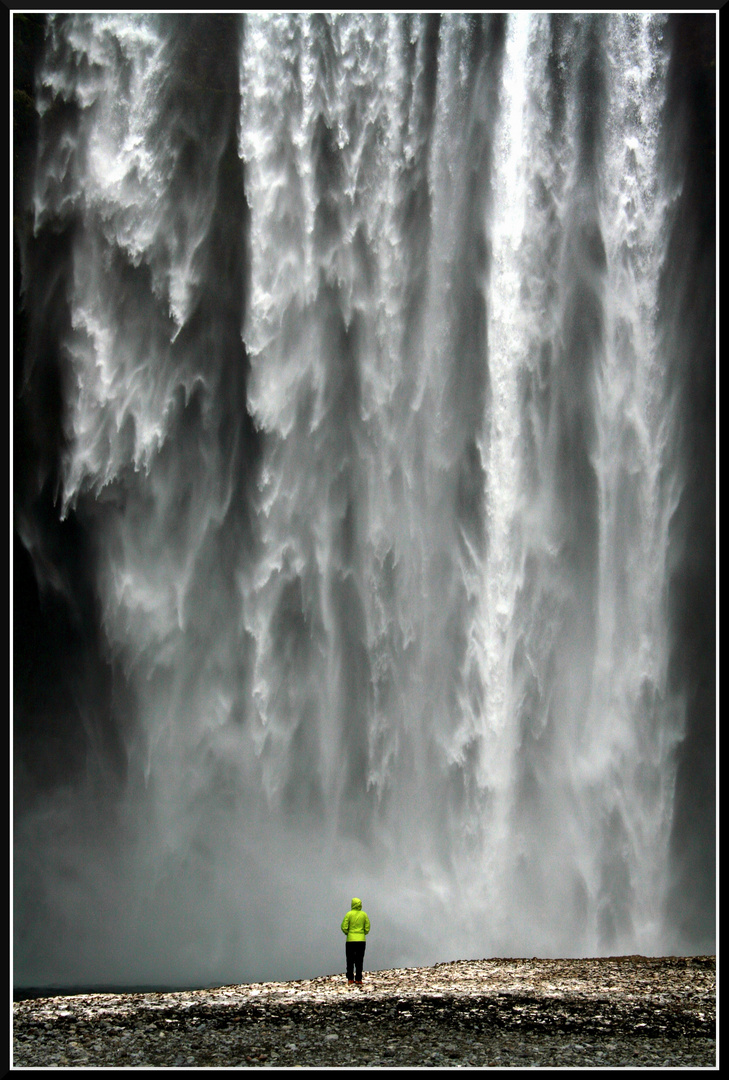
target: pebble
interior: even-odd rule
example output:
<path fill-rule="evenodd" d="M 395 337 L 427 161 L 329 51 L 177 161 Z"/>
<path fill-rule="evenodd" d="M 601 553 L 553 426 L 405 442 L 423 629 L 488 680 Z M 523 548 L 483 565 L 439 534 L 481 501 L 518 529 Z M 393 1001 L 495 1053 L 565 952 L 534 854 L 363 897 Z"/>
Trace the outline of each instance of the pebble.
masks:
<path fill-rule="evenodd" d="M 621 957 L 578 960 L 496 959 L 452 962 L 431 967 L 367 973 L 364 987 L 354 995 L 342 974 L 288 983 L 263 983 L 168 993 L 81 994 L 13 1002 L 13 1065 L 17 1067 L 357 1067 L 630 1067 L 671 1068 L 716 1067 L 715 957 L 661 958 Z"/>

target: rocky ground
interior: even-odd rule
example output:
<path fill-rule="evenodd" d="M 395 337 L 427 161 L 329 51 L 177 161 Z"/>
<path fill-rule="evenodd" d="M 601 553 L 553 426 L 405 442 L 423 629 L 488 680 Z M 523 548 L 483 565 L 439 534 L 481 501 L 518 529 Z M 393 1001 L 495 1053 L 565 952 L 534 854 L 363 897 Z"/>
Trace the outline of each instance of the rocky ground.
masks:
<path fill-rule="evenodd" d="M 167 993 L 100 993 L 27 999 L 14 1002 L 13 1067 L 133 1066 L 160 1067 L 521 1067 L 525 1066 L 620 1067 L 717 1067 L 715 957 L 655 958 L 631 956 L 599 959 L 495 959 L 438 964 L 434 967 L 367 972 L 362 990 L 348 984 L 342 974 L 286 983 L 263 983 Z"/>

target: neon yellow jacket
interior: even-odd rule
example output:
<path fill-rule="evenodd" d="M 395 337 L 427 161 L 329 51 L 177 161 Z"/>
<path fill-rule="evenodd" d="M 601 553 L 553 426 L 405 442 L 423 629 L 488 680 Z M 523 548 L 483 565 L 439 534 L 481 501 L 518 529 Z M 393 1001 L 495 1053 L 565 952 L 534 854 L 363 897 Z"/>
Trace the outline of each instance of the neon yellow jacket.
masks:
<path fill-rule="evenodd" d="M 361 909 L 361 899 L 354 897 L 351 903 L 351 909 L 345 916 L 340 927 L 347 936 L 347 941 L 364 941 L 370 930 L 370 921 L 366 912 Z"/>

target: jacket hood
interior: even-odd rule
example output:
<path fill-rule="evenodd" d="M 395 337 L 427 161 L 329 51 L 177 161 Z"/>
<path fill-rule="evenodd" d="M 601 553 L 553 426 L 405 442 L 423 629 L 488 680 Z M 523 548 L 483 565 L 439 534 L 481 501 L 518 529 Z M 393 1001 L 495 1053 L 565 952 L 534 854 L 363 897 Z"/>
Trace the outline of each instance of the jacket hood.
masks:
<path fill-rule="evenodd" d="M 361 910 L 362 904 L 360 898 L 354 897 L 351 902 L 351 906 L 353 910 Z"/>

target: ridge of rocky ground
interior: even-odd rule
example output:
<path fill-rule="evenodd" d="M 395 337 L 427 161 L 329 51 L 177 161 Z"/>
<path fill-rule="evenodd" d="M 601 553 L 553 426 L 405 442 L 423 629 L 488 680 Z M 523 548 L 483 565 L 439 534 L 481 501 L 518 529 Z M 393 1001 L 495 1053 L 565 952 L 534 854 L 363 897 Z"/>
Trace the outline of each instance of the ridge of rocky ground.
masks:
<path fill-rule="evenodd" d="M 93 993 L 31 998 L 13 1004 L 13 1063 L 14 1067 L 133 1066 L 158 1067 L 521 1067 L 525 1066 L 610 1067 L 716 1067 L 716 957 L 651 957 L 632 956 L 588 959 L 482 959 L 366 973 L 362 989 L 349 985 L 342 974 L 288 982 L 271 982 L 172 992 Z"/>

